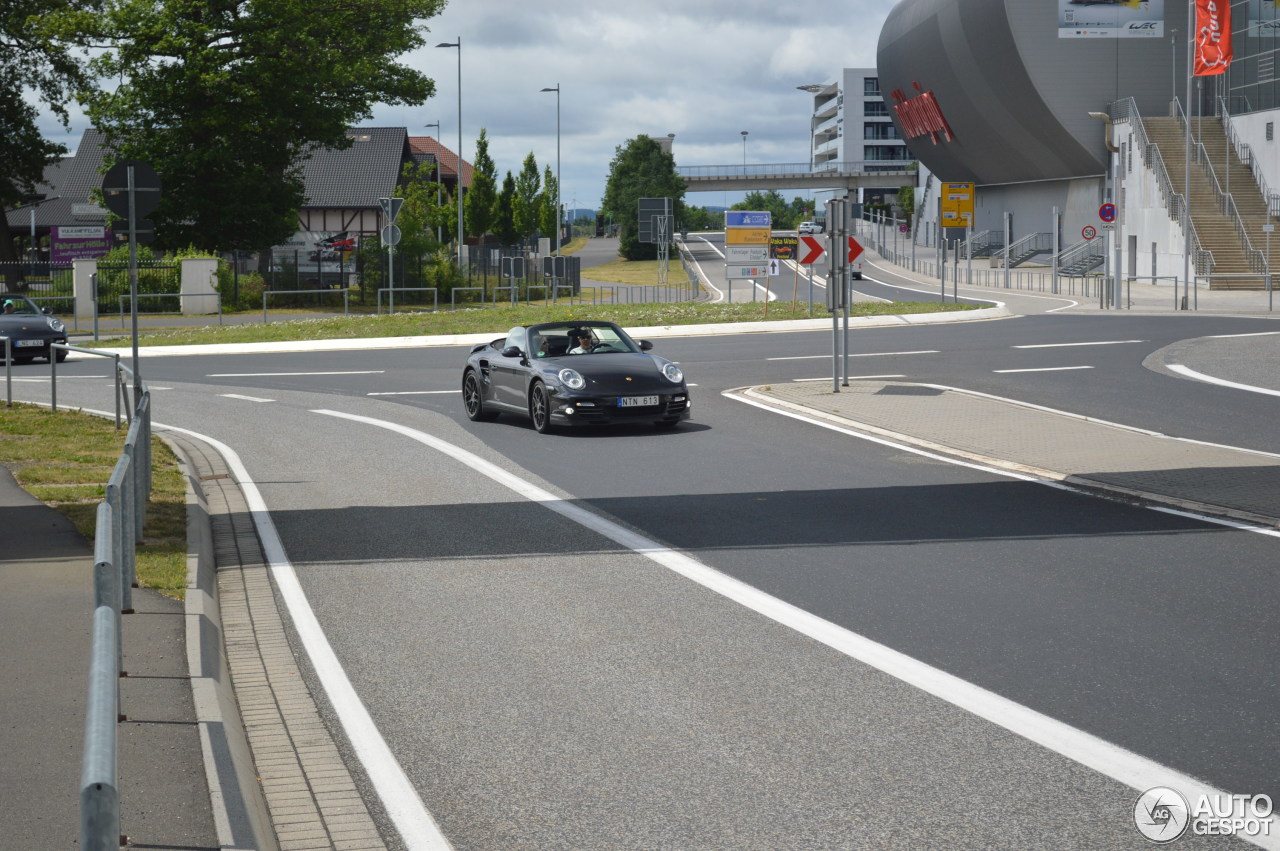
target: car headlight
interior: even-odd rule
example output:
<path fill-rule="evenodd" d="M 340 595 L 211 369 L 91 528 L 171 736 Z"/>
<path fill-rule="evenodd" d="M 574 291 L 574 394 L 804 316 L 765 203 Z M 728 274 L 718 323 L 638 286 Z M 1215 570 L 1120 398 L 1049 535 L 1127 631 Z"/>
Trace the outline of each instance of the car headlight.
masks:
<path fill-rule="evenodd" d="M 65 326 L 59 319 L 52 317 L 47 317 L 47 323 L 49 328 L 54 331 L 60 333 L 65 330 Z"/>
<path fill-rule="evenodd" d="M 683 382 L 683 374 L 681 369 L 674 363 L 666 363 L 662 369 L 663 375 L 670 381 L 677 384 Z"/>
<path fill-rule="evenodd" d="M 559 371 L 558 375 L 559 379 L 564 385 L 573 390 L 580 390 L 584 388 L 586 383 L 582 375 L 575 370 L 570 368 L 564 368 Z"/>

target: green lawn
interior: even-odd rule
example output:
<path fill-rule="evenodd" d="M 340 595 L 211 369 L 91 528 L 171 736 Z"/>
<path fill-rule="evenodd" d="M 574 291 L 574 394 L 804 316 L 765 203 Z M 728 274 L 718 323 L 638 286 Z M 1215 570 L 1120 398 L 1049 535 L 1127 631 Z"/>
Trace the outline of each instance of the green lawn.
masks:
<path fill-rule="evenodd" d="M 368 338 L 491 333 L 499 336 L 515 325 L 578 319 L 607 319 L 626 327 L 643 327 L 798 319 L 827 316 L 824 305 L 815 305 L 812 315 L 808 303 L 777 302 L 769 303 L 710 304 L 695 302 L 620 305 L 572 304 L 508 306 L 382 315 L 323 315 L 297 320 L 141 331 L 138 344 L 146 346 Z M 900 302 L 896 303 L 859 303 L 851 306 L 851 316 L 912 314 L 974 309 L 971 305 Z M 117 347 L 129 345 L 127 336 L 78 345 Z"/>

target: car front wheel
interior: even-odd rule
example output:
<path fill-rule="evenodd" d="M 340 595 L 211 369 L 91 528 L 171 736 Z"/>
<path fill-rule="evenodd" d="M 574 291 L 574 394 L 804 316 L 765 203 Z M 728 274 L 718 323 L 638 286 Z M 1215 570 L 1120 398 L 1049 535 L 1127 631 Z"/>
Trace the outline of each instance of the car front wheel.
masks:
<path fill-rule="evenodd" d="M 550 401 L 545 387 L 541 382 L 537 382 L 531 387 L 529 395 L 529 411 L 535 430 L 541 434 L 547 434 L 552 430 L 551 421 Z"/>
<path fill-rule="evenodd" d="M 481 422 L 490 421 L 496 418 L 497 413 L 489 410 L 485 407 L 483 397 L 483 388 L 478 375 L 473 371 L 468 371 L 464 377 L 462 389 L 465 409 L 468 417 L 471 421 Z"/>

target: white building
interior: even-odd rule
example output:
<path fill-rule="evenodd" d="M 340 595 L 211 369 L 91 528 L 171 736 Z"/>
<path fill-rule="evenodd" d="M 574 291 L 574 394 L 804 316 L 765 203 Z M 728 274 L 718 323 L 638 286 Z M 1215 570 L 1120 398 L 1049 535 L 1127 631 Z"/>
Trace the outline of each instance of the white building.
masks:
<path fill-rule="evenodd" d="M 813 171 L 899 171 L 913 158 L 891 117 L 874 68 L 845 68 L 836 82 L 800 86 L 814 96 L 810 128 L 811 142 L 811 166 Z M 897 198 L 895 190 L 860 189 L 858 201 L 865 203 L 892 202 Z M 833 193 L 820 193 L 819 205 Z"/>

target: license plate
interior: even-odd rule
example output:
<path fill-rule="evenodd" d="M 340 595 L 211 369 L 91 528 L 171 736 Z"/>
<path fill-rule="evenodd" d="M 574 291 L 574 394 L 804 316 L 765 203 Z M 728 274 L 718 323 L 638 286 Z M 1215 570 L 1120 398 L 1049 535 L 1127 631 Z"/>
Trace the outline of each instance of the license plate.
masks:
<path fill-rule="evenodd" d="M 14 347 L 43 347 L 46 345 L 45 341 L 36 339 L 25 339 L 21 340 L 17 340 L 13 342 Z"/>
<path fill-rule="evenodd" d="M 618 397 L 618 407 L 634 407 L 657 406 L 659 403 L 659 396 L 634 396 L 630 397 Z"/>

